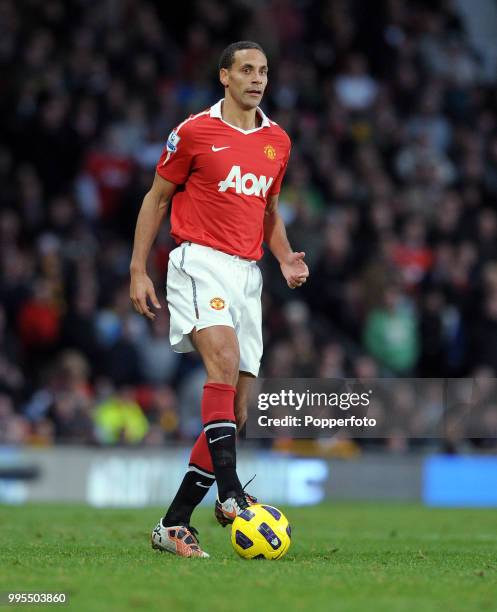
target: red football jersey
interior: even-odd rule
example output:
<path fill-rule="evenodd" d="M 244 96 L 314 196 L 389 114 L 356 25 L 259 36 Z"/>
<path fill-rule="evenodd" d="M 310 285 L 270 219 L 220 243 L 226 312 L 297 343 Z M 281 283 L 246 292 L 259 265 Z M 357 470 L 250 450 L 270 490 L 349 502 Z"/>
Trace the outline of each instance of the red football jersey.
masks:
<path fill-rule="evenodd" d="M 278 194 L 290 155 L 290 141 L 286 132 L 275 123 L 269 120 L 261 110 L 257 108 L 261 121 L 261 127 L 246 131 L 222 120 L 221 109 L 222 100 L 209 109 L 185 120 L 170 135 L 157 167 L 158 175 L 179 186 L 172 199 L 171 234 L 178 243 L 189 241 L 248 259 L 258 260 L 262 255 L 263 228 L 264 214 L 268 196 Z"/>

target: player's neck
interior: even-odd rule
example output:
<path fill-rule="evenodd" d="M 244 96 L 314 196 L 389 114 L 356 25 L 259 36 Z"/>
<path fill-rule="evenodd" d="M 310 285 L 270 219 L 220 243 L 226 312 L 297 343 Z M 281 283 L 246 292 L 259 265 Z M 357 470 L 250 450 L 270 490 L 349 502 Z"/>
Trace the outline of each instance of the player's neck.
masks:
<path fill-rule="evenodd" d="M 259 127 L 259 117 L 256 108 L 245 110 L 239 107 L 231 97 L 227 96 L 223 99 L 222 108 L 222 117 L 224 121 L 235 127 L 245 130 L 250 130 Z"/>

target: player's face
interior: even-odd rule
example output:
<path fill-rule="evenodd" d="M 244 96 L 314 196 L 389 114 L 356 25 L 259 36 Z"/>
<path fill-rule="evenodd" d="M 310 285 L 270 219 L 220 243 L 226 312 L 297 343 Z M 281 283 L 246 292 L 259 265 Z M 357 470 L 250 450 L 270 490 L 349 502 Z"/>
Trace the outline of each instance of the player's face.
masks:
<path fill-rule="evenodd" d="M 236 50 L 234 57 L 234 61 L 230 69 L 221 69 L 220 76 L 222 84 L 226 87 L 227 86 L 231 95 L 240 106 L 245 109 L 250 109 L 258 106 L 262 98 L 267 84 L 268 74 L 267 59 L 263 53 L 256 49 Z"/>

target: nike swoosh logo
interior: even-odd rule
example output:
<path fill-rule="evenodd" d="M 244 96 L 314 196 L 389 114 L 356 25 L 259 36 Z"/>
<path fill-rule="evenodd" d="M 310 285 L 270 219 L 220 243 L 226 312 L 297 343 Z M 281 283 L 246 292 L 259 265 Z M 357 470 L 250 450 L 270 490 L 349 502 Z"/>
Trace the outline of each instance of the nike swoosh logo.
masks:
<path fill-rule="evenodd" d="M 215 443 L 214 442 L 218 441 L 227 437 L 229 437 L 233 434 L 228 434 L 224 435 L 214 439 L 209 439 L 210 444 L 211 443 Z"/>
<path fill-rule="evenodd" d="M 213 152 L 217 152 L 225 149 L 230 148 L 230 146 L 218 147 L 214 147 L 216 146 L 212 145 L 212 150 Z"/>
<path fill-rule="evenodd" d="M 201 487 L 209 489 L 210 487 L 210 485 L 206 485 L 201 483 L 200 481 L 196 481 L 196 483 L 195 484 Z"/>

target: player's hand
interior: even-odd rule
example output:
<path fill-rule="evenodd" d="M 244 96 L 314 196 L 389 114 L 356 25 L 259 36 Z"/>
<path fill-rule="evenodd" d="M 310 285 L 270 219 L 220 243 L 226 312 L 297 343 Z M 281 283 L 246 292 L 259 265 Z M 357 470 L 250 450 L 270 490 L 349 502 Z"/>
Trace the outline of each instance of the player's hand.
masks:
<path fill-rule="evenodd" d="M 141 314 L 152 320 L 157 316 L 153 313 L 148 304 L 147 297 L 155 308 L 160 309 L 161 306 L 157 298 L 153 284 L 151 280 L 147 274 L 143 272 L 137 273 L 131 273 L 130 297 L 136 311 Z"/>
<path fill-rule="evenodd" d="M 292 252 L 289 256 L 286 261 L 282 262 L 280 265 L 282 273 L 290 289 L 294 289 L 303 285 L 306 281 L 309 275 L 309 270 L 304 261 L 305 253 L 303 252 Z"/>

